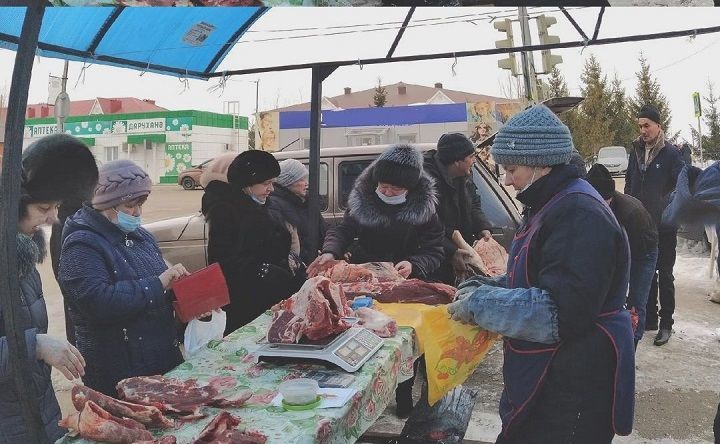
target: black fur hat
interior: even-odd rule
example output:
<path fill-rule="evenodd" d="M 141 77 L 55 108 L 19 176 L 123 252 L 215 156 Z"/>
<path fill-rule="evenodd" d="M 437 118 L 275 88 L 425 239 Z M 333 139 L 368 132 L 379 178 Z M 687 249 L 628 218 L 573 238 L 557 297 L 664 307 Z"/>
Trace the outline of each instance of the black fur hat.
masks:
<path fill-rule="evenodd" d="M 22 182 L 21 187 L 23 203 L 59 201 L 71 199 L 87 199 L 91 197 L 98 179 L 98 170 L 95 158 L 86 145 L 78 139 L 66 134 L 54 134 L 40 139 L 34 142 L 23 152 L 22 161 Z"/>
<path fill-rule="evenodd" d="M 409 145 L 405 145 L 401 144 L 392 146 L 383 152 L 378 158 L 373 167 L 373 179 L 377 182 L 387 183 L 408 189 L 413 189 L 418 183 L 422 171 L 423 161 L 422 155 L 419 150 Z"/>
<path fill-rule="evenodd" d="M 267 180 L 278 177 L 280 173 L 280 167 L 278 162 L 273 155 L 268 152 L 260 150 L 249 150 L 241 153 L 234 159 L 228 168 L 227 177 L 230 184 L 236 186 L 243 187 L 261 183 Z"/>

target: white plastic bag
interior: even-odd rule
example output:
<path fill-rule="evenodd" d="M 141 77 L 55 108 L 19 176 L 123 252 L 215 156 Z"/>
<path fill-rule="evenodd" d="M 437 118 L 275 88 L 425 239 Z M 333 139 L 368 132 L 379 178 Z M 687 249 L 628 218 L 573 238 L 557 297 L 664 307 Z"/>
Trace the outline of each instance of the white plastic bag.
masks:
<path fill-rule="evenodd" d="M 190 357 L 206 346 L 208 342 L 214 339 L 222 339 L 226 324 L 226 313 L 219 309 L 212 312 L 212 318 L 208 321 L 201 321 L 198 319 L 193 319 L 188 322 L 184 337 L 184 345 L 186 358 Z"/>

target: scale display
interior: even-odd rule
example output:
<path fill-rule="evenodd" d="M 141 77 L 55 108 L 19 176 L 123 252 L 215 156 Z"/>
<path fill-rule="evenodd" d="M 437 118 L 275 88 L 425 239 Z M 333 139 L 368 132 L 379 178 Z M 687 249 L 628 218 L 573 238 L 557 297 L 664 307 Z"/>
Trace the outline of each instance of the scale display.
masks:
<path fill-rule="evenodd" d="M 314 360 L 332 363 L 349 372 L 355 372 L 382 347 L 384 340 L 369 330 L 359 327 L 353 327 L 324 343 L 300 344 L 280 344 L 272 343 L 266 344 L 256 351 L 256 362 L 265 361 L 279 361 L 275 358 L 286 358 L 282 361 L 303 360 Z"/>

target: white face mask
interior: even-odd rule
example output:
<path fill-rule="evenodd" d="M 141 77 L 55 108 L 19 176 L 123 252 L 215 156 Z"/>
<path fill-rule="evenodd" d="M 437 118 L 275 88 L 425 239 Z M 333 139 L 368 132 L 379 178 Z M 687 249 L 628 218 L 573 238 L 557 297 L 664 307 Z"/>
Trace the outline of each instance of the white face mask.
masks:
<path fill-rule="evenodd" d="M 533 173 L 531 178 L 527 185 L 522 188 L 518 193 L 518 194 L 523 192 L 527 190 L 534 182 L 537 169 L 537 167 L 534 167 L 533 169 Z"/>
<path fill-rule="evenodd" d="M 252 200 L 253 200 L 257 203 L 261 205 L 264 205 L 266 202 L 266 200 L 262 200 L 256 196 L 252 194 L 249 194 Z"/>
<path fill-rule="evenodd" d="M 376 193 L 379 198 L 385 203 L 391 205 L 397 205 L 402 204 L 406 202 L 407 192 L 396 196 L 389 197 L 384 194 L 377 189 L 376 188 Z"/>

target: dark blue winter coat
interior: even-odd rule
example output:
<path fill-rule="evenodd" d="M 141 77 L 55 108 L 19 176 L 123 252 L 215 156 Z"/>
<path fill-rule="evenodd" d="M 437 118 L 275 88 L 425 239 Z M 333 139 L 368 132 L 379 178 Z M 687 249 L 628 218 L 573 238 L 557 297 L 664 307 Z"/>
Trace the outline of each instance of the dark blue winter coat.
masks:
<path fill-rule="evenodd" d="M 165 373 L 183 361 L 178 347 L 172 306 L 158 277 L 167 268 L 155 240 L 145 229 L 141 228 L 127 235 L 102 215 L 90 207 L 85 206 L 65 222 L 59 270 L 59 281 L 65 296 L 72 307 L 78 348 L 86 360 L 86 374 L 83 380 L 87 386 L 110 395 L 116 395 L 115 387 L 118 381 L 127 377 Z"/>
<path fill-rule="evenodd" d="M 670 201 L 670 195 L 674 191 L 678 175 L 684 164 L 681 154 L 677 147 L 667 142 L 650 163 L 646 170 L 645 165 L 645 147 L 642 141 L 634 141 L 633 149 L 629 157 L 629 163 L 626 175 L 624 192 L 640 200 L 652 217 L 659 231 L 665 231 L 673 229 L 660 223 L 663 211 Z"/>

